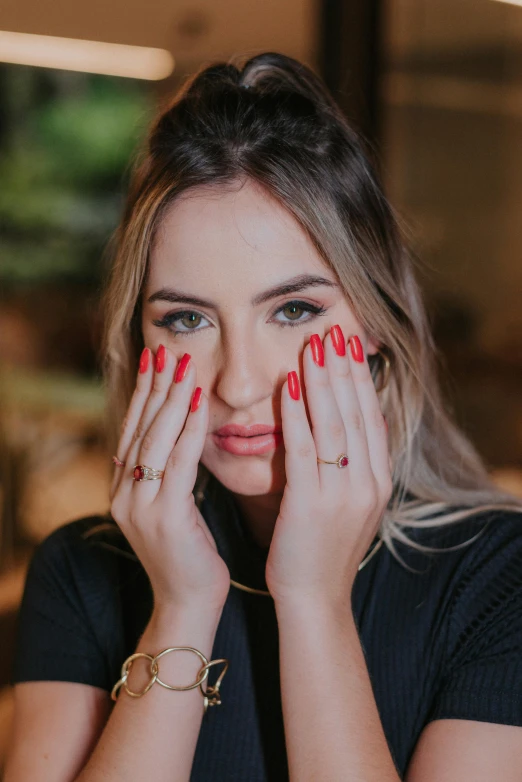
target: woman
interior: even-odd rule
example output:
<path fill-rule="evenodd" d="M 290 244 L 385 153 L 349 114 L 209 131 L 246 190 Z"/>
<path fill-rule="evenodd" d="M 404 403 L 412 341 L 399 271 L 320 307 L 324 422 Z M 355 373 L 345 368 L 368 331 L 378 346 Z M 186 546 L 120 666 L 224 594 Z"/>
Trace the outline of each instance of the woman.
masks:
<path fill-rule="evenodd" d="M 359 141 L 319 79 L 303 65 L 278 53 L 263 53 L 238 67 L 222 63 L 200 70 L 159 117 L 131 186 L 103 305 L 106 318 L 104 353 L 115 469 L 109 518 L 77 518 L 43 541 L 31 564 L 21 609 L 14 675 L 16 716 L 7 780 L 100 780 L 310 780 L 514 780 L 520 772 L 522 735 L 522 504 L 493 486 L 476 452 L 445 411 L 436 376 L 436 353 L 419 291 L 391 211 Z"/>

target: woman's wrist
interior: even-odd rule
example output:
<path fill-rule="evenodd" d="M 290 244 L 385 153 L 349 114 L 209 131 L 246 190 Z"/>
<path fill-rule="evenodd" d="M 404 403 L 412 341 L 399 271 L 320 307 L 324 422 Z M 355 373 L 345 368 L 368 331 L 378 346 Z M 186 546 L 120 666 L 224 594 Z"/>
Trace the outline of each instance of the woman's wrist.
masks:
<path fill-rule="evenodd" d="M 161 603 L 155 601 L 149 624 L 158 629 L 165 627 L 169 628 L 174 624 L 181 624 L 189 627 L 193 626 L 217 626 L 219 622 L 224 606 L 219 604 L 215 605 L 200 602 L 193 605 L 182 605 L 171 603 Z"/>
<path fill-rule="evenodd" d="M 216 633 L 221 613 L 202 607 L 190 609 L 163 605 L 155 606 L 147 626 L 135 651 L 154 656 L 165 649 L 173 647 L 192 647 L 202 654 L 210 661 Z M 158 663 L 162 680 L 174 685 L 187 685 L 194 682 L 203 662 L 196 653 L 186 650 L 181 650 L 163 656 Z M 145 658 L 134 661 L 128 676 L 128 684 L 133 691 L 140 691 L 145 687 L 151 676 L 150 663 Z"/>

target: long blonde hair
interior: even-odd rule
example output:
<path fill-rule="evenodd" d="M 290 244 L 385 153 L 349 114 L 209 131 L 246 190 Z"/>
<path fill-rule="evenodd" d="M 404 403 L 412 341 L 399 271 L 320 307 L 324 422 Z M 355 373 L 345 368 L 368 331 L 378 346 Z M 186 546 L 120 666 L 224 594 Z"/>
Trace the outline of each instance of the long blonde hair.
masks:
<path fill-rule="evenodd" d="M 141 295 L 147 273 L 150 249 L 163 214 L 181 192 L 203 185 L 227 186 L 248 176 L 264 187 L 294 215 L 327 265 L 334 271 L 356 316 L 369 335 L 380 342 L 392 366 L 388 381 L 379 398 L 389 426 L 389 439 L 393 470 L 394 493 L 382 520 L 380 534 L 388 548 L 399 558 L 393 540 L 427 551 L 439 550 L 413 541 L 406 533 L 406 528 L 450 525 L 480 512 L 503 510 L 522 512 L 522 501 L 494 484 L 476 450 L 447 412 L 438 380 L 437 353 L 413 265 L 402 239 L 397 222 L 362 143 L 319 78 L 308 67 L 282 54 L 268 52 L 253 57 L 240 66 L 231 61 L 200 68 L 161 111 L 153 125 L 146 144 L 133 169 L 125 210 L 112 242 L 113 259 L 101 304 L 104 321 L 102 360 L 107 401 L 108 452 L 115 453 L 122 422 L 133 391 L 143 340 L 141 330 Z M 209 475 L 201 463 L 194 491 L 198 501 Z M 368 357 L 376 384 L 384 371 L 380 355 Z"/>

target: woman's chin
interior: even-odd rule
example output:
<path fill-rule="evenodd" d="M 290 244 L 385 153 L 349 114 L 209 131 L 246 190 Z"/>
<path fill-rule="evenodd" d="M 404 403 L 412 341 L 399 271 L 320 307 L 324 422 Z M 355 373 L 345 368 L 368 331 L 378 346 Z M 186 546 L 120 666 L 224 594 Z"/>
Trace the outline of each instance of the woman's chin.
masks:
<path fill-rule="evenodd" d="M 217 479 L 223 485 L 233 493 L 249 496 L 256 496 L 266 494 L 283 493 L 286 483 L 284 471 L 284 460 L 282 464 L 271 462 L 259 458 L 243 457 L 239 459 L 232 459 L 228 465 L 226 459 L 203 461 L 204 465 Z"/>

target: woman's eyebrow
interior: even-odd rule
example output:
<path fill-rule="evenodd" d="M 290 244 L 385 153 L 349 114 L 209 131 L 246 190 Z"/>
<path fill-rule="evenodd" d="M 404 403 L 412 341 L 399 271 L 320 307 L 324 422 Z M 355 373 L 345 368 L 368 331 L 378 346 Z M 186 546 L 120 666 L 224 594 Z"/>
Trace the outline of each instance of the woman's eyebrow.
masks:
<path fill-rule="evenodd" d="M 312 287 L 325 286 L 338 289 L 340 286 L 335 282 L 331 280 L 320 276 L 303 274 L 290 279 L 255 296 L 251 301 L 252 306 L 257 306 L 279 296 L 286 295 L 299 292 L 307 288 Z M 209 300 L 203 299 L 170 287 L 163 287 L 151 295 L 147 300 L 148 304 L 157 301 L 166 301 L 172 303 L 186 303 L 194 306 L 212 309 L 219 310 L 218 305 Z"/>

